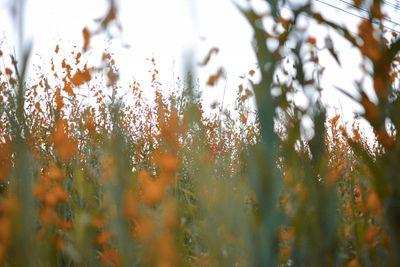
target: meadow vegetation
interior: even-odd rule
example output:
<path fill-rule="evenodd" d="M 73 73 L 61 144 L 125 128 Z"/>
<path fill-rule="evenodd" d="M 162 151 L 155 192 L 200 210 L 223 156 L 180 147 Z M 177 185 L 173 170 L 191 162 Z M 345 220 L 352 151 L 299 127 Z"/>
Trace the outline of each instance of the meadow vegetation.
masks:
<path fill-rule="evenodd" d="M 115 1 L 110 1 L 110 10 L 99 22 L 99 31 L 83 28 L 84 45 L 63 58 L 60 51 L 62 44 L 55 46 L 50 69 L 37 71 L 27 77 L 29 49 L 21 61 L 0 51 L 0 154 L 0 261 L 3 266 L 346 266 L 400 266 L 400 141 L 399 137 L 400 117 L 399 82 L 398 77 L 400 41 L 396 33 L 385 33 L 382 23 L 381 1 L 354 1 L 352 5 L 369 10 L 369 20 L 361 20 L 356 34 L 312 11 L 311 3 L 291 7 L 291 17 L 281 17 L 279 10 L 286 1 L 267 2 L 270 12 L 261 15 L 250 7 L 237 6 L 254 30 L 254 47 L 259 69 L 249 70 L 237 88 L 226 88 L 237 95 L 234 109 L 227 111 L 215 105 L 212 112 L 205 112 L 201 99 L 201 89 L 193 77 L 195 69 L 188 63 L 186 76 L 175 90 L 161 90 L 156 59 L 150 59 L 152 80 L 150 88 L 143 88 L 139 81 L 133 81 L 129 88 L 120 88 L 118 71 L 112 52 L 104 51 L 100 66 L 89 66 L 86 58 L 92 36 L 105 30 L 118 15 Z M 340 115 L 328 118 L 320 98 L 321 90 L 318 79 L 323 73 L 318 60 L 316 39 L 297 23 L 301 16 L 332 29 L 362 54 L 363 79 L 373 80 L 375 98 L 367 94 L 360 79 L 357 95 L 350 95 L 345 89 L 338 89 L 364 108 L 358 119 L 368 121 L 373 130 L 373 136 L 367 136 L 355 122 L 351 125 L 344 123 Z M 307 107 L 296 106 L 293 96 L 300 90 L 310 97 Z M 339 52 L 328 39 L 325 47 L 337 61 Z M 219 71 L 207 80 L 210 87 L 223 77 L 223 71 Z M 207 64 L 219 50 L 213 47 L 203 63 Z M 318 71 L 318 75 L 309 74 L 310 66 Z M 256 71 L 261 79 L 254 79 Z M 255 100 L 255 109 L 249 102 Z"/>

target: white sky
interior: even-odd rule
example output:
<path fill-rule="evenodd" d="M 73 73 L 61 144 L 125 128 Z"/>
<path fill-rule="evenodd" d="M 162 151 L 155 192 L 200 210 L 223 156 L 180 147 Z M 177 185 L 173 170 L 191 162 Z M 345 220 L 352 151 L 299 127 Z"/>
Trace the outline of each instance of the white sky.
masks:
<path fill-rule="evenodd" d="M 230 0 L 147 0 L 143 1 L 119 0 L 119 17 L 123 29 L 122 34 L 118 34 L 111 43 L 99 37 L 92 41 L 93 55 L 110 45 L 120 71 L 122 84 L 131 84 L 135 78 L 142 84 L 146 85 L 151 79 L 149 72 L 151 65 L 147 58 L 155 57 L 160 73 L 161 82 L 168 86 L 173 84 L 173 77 L 182 76 L 183 63 L 187 55 L 193 55 L 198 63 L 204 58 L 211 47 L 218 47 L 220 51 L 217 56 L 213 56 L 208 67 L 200 67 L 197 71 L 204 98 L 208 104 L 216 100 L 221 102 L 225 81 L 221 79 L 217 87 L 206 87 L 207 78 L 223 65 L 227 72 L 227 81 L 225 99 L 226 105 L 231 105 L 237 95 L 231 91 L 244 81 L 238 77 L 255 68 L 255 56 L 251 48 L 252 31 L 245 19 L 238 11 Z M 33 40 L 34 56 L 31 63 L 39 65 L 50 62 L 56 44 L 60 43 L 62 50 L 68 52 L 72 45 L 82 46 L 82 29 L 85 25 L 92 30 L 97 24 L 92 21 L 104 15 L 108 7 L 108 0 L 27 0 L 26 17 L 26 32 L 27 40 Z M 351 121 L 353 111 L 363 110 L 333 88 L 337 86 L 352 92 L 354 78 L 361 76 L 359 54 L 333 32 L 330 32 L 342 63 L 343 69 L 339 67 L 326 51 L 319 52 L 321 65 L 326 68 L 320 84 L 324 89 L 322 102 L 343 114 L 346 120 Z M 341 23 L 356 33 L 360 19 L 318 2 L 314 2 L 314 8 L 332 21 Z M 0 0 L 0 36 L 6 36 L 8 46 L 12 47 L 15 39 L 10 9 L 13 0 Z M 309 34 L 317 39 L 317 47 L 322 47 L 328 29 L 306 21 Z M 356 14 L 357 12 L 348 8 L 343 1 L 351 2 L 351 0 L 321 0 L 327 3 L 346 9 Z M 385 10 L 392 20 L 399 22 L 395 7 L 386 6 Z M 400 31 L 400 26 L 387 22 L 388 27 Z M 258 1 L 253 1 L 255 6 L 262 8 Z M 394 5 L 396 0 L 385 0 Z M 125 48 L 122 44 L 129 44 L 131 48 Z M 370 83 L 364 86 L 371 88 Z M 301 2 L 292 0 L 293 3 Z"/>

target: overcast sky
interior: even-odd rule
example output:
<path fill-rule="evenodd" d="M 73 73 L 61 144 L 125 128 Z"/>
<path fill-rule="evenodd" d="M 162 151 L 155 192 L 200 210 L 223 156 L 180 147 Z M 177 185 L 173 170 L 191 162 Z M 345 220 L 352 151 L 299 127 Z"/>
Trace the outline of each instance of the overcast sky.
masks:
<path fill-rule="evenodd" d="M 119 9 L 118 18 L 123 28 L 122 33 L 111 30 L 116 35 L 112 42 L 106 39 L 97 38 L 92 44 L 92 55 L 108 46 L 114 51 L 117 64 L 120 69 L 122 83 L 131 83 L 136 79 L 144 85 L 150 81 L 149 70 L 152 64 L 146 59 L 154 57 L 158 65 L 161 81 L 166 85 L 174 84 L 173 77 L 182 76 L 183 62 L 191 54 L 196 62 L 205 57 L 210 48 L 217 47 L 221 50 L 218 55 L 214 57 L 206 68 L 199 68 L 197 72 L 200 80 L 200 86 L 203 90 L 203 97 L 208 104 L 216 100 L 221 101 L 226 81 L 226 90 L 225 100 L 228 106 L 232 104 L 236 95 L 231 91 L 243 81 L 238 77 L 256 67 L 254 54 L 251 45 L 252 31 L 244 18 L 230 0 L 148 0 L 142 1 L 118 0 Z M 96 25 L 93 20 L 104 15 L 108 7 L 108 0 L 27 0 L 25 24 L 26 40 L 33 40 L 33 57 L 31 63 L 39 65 L 49 63 L 56 44 L 61 44 L 61 52 L 69 52 L 73 45 L 82 46 L 82 28 L 87 25 L 89 29 L 94 29 Z M 326 68 L 320 84 L 324 88 L 323 101 L 330 108 L 330 115 L 336 112 L 343 113 L 347 121 L 352 119 L 352 111 L 363 110 L 333 88 L 337 86 L 350 91 L 354 90 L 353 81 L 362 75 L 359 67 L 361 56 L 333 32 L 308 21 L 304 21 L 307 25 L 310 35 L 316 38 L 318 47 L 323 47 L 325 35 L 330 34 L 339 53 L 343 68 L 339 68 L 327 51 L 319 51 L 321 65 Z M 366 15 L 348 7 L 345 3 L 352 0 L 320 0 L 326 3 L 314 2 L 313 7 L 330 20 L 344 25 L 356 33 L 360 18 L 328 6 L 333 5 L 344 9 L 354 14 Z M 12 0 L 0 0 L 0 34 L 6 38 L 8 47 L 12 48 L 15 40 L 11 8 Z M 209 75 L 214 73 L 222 65 L 226 68 L 228 81 L 221 80 L 216 87 L 207 87 L 206 82 Z M 385 11 L 393 21 L 397 20 L 396 0 L 386 0 Z M 400 26 L 388 21 L 384 23 L 392 29 L 400 31 Z M 252 1 L 257 8 L 263 9 L 262 1 Z M 366 82 L 365 86 L 371 88 L 371 84 Z M 299 102 L 305 100 L 299 97 Z"/>

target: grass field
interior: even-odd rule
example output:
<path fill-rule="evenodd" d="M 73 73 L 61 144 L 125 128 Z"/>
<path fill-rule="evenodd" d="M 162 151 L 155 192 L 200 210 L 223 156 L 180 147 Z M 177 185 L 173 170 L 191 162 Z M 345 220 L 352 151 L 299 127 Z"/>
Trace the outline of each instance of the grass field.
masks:
<path fill-rule="evenodd" d="M 137 80 L 121 94 L 118 79 L 119 74 L 111 53 L 103 53 L 100 66 L 89 66 L 86 61 L 91 39 L 95 33 L 83 27 L 84 46 L 73 51 L 65 58 L 59 52 L 61 44 L 54 48 L 50 69 L 26 76 L 31 51 L 27 50 L 25 60 L 17 62 L 14 56 L 0 52 L 0 110 L 0 261 L 2 266 L 303 266 L 400 266 L 400 144 L 399 140 L 400 114 L 398 81 L 400 40 L 395 33 L 389 35 L 382 32 L 381 0 L 370 3 L 354 1 L 354 5 L 368 9 L 370 20 L 362 20 L 357 33 L 353 33 L 313 12 L 308 4 L 293 9 L 291 19 L 281 18 L 278 11 L 281 1 L 270 1 L 270 14 L 258 14 L 252 9 L 240 9 L 254 30 L 254 48 L 260 70 L 249 70 L 244 83 L 226 89 L 237 96 L 234 109 L 227 111 L 216 105 L 207 113 L 200 98 L 201 90 L 192 78 L 193 69 L 189 67 L 181 85 L 174 90 L 157 90 L 159 71 L 156 60 L 152 59 L 152 84 L 146 89 Z M 339 115 L 328 118 L 321 102 L 319 83 L 306 72 L 306 65 L 319 66 L 318 56 L 315 52 L 316 40 L 296 24 L 299 16 L 304 16 L 337 32 L 363 55 L 364 79 L 372 79 L 376 101 L 367 95 L 360 82 L 358 95 L 345 94 L 363 107 L 364 111 L 352 125 L 345 124 Z M 306 108 L 295 106 L 292 95 L 306 89 L 310 102 Z M 117 15 L 111 7 L 99 26 L 104 32 Z M 367 121 L 373 130 L 373 136 L 367 136 L 359 127 L 359 120 Z M 210 76 L 207 84 L 212 87 L 224 74 L 219 72 Z M 259 25 L 265 17 L 274 22 L 270 32 Z M 278 48 L 272 51 L 266 43 L 270 40 L 278 41 Z M 294 70 L 288 70 L 283 63 L 287 60 L 293 60 Z M 337 59 L 336 48 L 326 45 L 332 56 Z M 151 101 L 146 100 L 143 92 L 153 92 Z M 262 76 L 256 83 L 253 78 L 256 71 Z M 284 53 L 282 47 L 292 45 L 293 49 Z M 304 120 L 312 122 L 310 127 L 304 127 Z M 210 50 L 205 65 L 215 51 Z M 284 79 L 277 79 L 277 72 L 284 75 Z M 256 106 L 251 105 L 250 99 L 255 99 Z"/>

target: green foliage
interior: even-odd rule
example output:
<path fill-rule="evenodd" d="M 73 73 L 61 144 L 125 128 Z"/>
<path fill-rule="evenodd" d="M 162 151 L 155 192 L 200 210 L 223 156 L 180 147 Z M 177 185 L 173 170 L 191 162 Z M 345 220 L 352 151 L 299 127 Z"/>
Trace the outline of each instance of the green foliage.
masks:
<path fill-rule="evenodd" d="M 59 62 L 53 57 L 51 71 L 39 73 L 28 82 L 26 75 L 29 48 L 20 64 L 11 56 L 11 67 L 5 63 L 0 72 L 0 259 L 4 266 L 341 266 L 398 266 L 400 261 L 400 178 L 397 169 L 399 158 L 399 117 L 398 76 L 400 41 L 395 34 L 389 41 L 372 21 L 382 22 L 381 1 L 362 4 L 368 7 L 370 20 L 361 21 L 357 35 L 313 12 L 311 3 L 295 7 L 284 1 L 271 1 L 267 3 L 272 14 L 258 14 L 256 10 L 238 6 L 254 31 L 254 49 L 259 67 L 260 81 L 253 81 L 254 69 L 246 78 L 249 88 L 239 85 L 235 110 L 230 112 L 221 109 L 207 114 L 203 110 L 199 89 L 193 80 L 191 67 L 187 67 L 186 83 L 170 94 L 159 88 L 157 65 L 153 57 L 152 88 L 143 88 L 137 80 L 126 95 L 119 94 L 118 72 L 111 53 L 104 53 L 100 67 L 88 67 L 82 58 L 89 48 L 91 36 L 105 30 L 116 15 L 115 3 L 110 0 L 110 10 L 102 21 L 99 31 L 84 30 L 84 48 Z M 360 85 L 357 97 L 340 90 L 364 107 L 364 113 L 359 115 L 370 124 L 374 132 L 373 140 L 360 130 L 356 122 L 350 126 L 344 124 L 339 115 L 329 119 L 320 99 L 319 77 L 323 74 L 319 65 L 315 39 L 297 24 L 302 15 L 335 31 L 362 53 L 364 65 L 372 65 L 373 72 L 364 72 L 364 78 L 371 78 L 378 101 L 372 101 Z M 307 108 L 297 106 L 292 99 L 298 92 L 310 97 Z M 143 90 L 154 89 L 154 103 L 144 100 Z M 279 11 L 282 4 L 291 8 L 291 16 L 284 18 Z M 209 78 L 210 86 L 224 75 L 222 69 Z M 310 76 L 305 64 L 317 68 L 317 77 Z M 103 73 L 105 86 L 91 78 Z M 338 60 L 334 46 L 330 44 L 325 48 Z M 270 30 L 262 27 L 267 19 L 274 22 Z M 88 95 L 81 97 L 82 86 L 88 86 Z M 255 95 L 255 112 L 248 99 Z M 267 44 L 272 40 L 278 42 L 277 49 Z M 204 64 L 208 62 L 210 55 L 218 49 L 212 48 Z"/>

